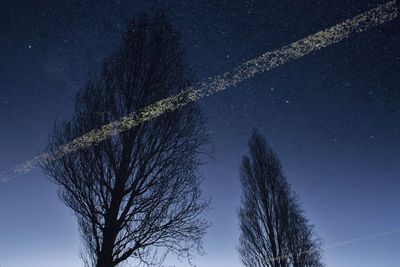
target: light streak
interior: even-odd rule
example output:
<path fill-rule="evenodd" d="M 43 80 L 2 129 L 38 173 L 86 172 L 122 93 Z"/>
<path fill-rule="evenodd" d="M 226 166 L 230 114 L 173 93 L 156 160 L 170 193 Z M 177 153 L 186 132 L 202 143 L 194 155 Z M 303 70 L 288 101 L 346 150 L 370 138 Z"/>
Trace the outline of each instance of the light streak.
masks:
<path fill-rule="evenodd" d="M 400 228 L 396 228 L 389 231 L 376 233 L 360 237 L 342 241 L 330 244 L 325 247 L 328 248 L 333 248 L 340 247 L 357 243 L 365 241 L 373 240 L 379 238 L 396 235 L 396 234 L 400 234 Z M 286 254 L 281 256 L 273 258 L 267 262 L 281 261 L 280 260 L 288 259 L 293 256 L 291 255 L 293 254 Z M 296 253 L 296 256 L 299 256 L 314 252 L 311 250 L 307 250 L 301 251 L 301 250 Z"/>
<path fill-rule="evenodd" d="M 381 5 L 359 15 L 297 41 L 271 52 L 267 52 L 258 57 L 248 61 L 228 72 L 211 78 L 187 89 L 176 95 L 158 101 L 138 111 L 111 123 L 105 125 L 98 129 L 93 130 L 60 147 L 57 155 L 45 154 L 41 154 L 17 166 L 9 172 L 4 172 L 0 173 L 0 183 L 11 180 L 20 175 L 29 172 L 43 160 L 51 159 L 62 155 L 100 142 L 111 136 L 133 128 L 139 124 L 157 117 L 167 112 L 175 110 L 185 105 L 224 90 L 254 76 L 270 70 L 296 59 L 300 58 L 313 52 L 335 44 L 347 38 L 354 33 L 360 33 L 365 31 L 372 27 L 385 23 L 397 17 L 398 13 L 398 9 L 395 0 Z"/>
<path fill-rule="evenodd" d="M 339 247 L 347 245 L 349 245 L 361 242 L 375 239 L 390 236 L 400 234 L 400 228 L 399 228 L 388 231 L 377 233 L 372 234 L 361 237 L 348 240 L 342 241 L 328 245 L 327 248 L 332 248 Z"/>

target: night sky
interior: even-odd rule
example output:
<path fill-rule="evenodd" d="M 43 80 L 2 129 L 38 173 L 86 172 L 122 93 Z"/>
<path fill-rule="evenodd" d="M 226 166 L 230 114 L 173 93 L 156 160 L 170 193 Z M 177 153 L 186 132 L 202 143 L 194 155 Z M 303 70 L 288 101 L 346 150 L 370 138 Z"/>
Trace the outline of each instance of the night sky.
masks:
<path fill-rule="evenodd" d="M 324 242 L 325 257 L 328 267 L 399 267 L 400 233 L 377 236 L 372 235 L 400 229 L 400 18 L 389 22 L 265 73 L 200 101 L 205 114 L 215 153 L 201 169 L 204 196 L 212 199 L 208 217 L 213 224 L 204 240 L 205 255 L 196 257 L 194 264 L 208 267 L 241 266 L 236 248 L 239 235 L 237 212 L 240 202 L 239 167 L 243 154 L 247 153 L 247 142 L 252 128 L 257 127 L 280 157 L 289 181 L 299 196 L 309 219 Z M 276 49 L 377 6 L 385 1 L 363 1 L 337 0 L 315 1 L 285 0 L 281 1 L 239 0 L 149 1 L 145 4 L 131 1 L 88 0 L 84 1 L 17 0 L 1 3 L 0 15 L 0 171 L 9 169 L 43 151 L 54 123 L 71 115 L 75 94 L 82 85 L 89 70 L 96 68 L 102 59 L 117 47 L 126 20 L 138 12 L 164 8 L 181 36 L 196 82 L 228 71 L 247 60 Z M 72 267 L 83 266 L 78 254 L 81 246 L 75 218 L 58 198 L 56 188 L 38 168 L 7 183 L 0 184 L 0 267 Z M 188 266 L 187 262 L 177 260 L 172 256 L 165 262 L 166 266 Z M 336 243 L 361 238 L 343 245 Z"/>

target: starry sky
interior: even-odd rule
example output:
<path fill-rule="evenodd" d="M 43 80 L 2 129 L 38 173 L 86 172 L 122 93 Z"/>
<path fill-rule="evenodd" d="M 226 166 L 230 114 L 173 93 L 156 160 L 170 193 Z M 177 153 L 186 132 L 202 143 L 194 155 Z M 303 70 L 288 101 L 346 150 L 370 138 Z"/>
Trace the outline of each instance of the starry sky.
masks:
<path fill-rule="evenodd" d="M 247 153 L 247 142 L 252 128 L 257 127 L 280 157 L 289 181 L 299 196 L 309 219 L 324 242 L 325 257 L 328 267 L 347 267 L 398 266 L 400 234 L 396 232 L 400 227 L 400 76 L 400 18 L 389 22 L 265 73 L 200 101 L 205 114 L 215 153 L 201 169 L 204 195 L 213 199 L 208 216 L 213 225 L 204 239 L 205 256 L 197 256 L 194 262 L 197 266 L 218 267 L 224 266 L 237 267 L 241 266 L 236 248 L 239 234 L 237 212 L 240 202 L 239 166 L 243 154 Z M 293 0 L 271 1 L 252 0 L 134 1 L 88 0 L 84 1 L 16 0 L 1 3 L 0 15 L 0 170 L 6 170 L 34 156 L 43 150 L 54 123 L 71 115 L 75 93 L 79 90 L 89 70 L 95 68 L 103 58 L 117 47 L 127 19 L 139 12 L 164 8 L 181 37 L 196 82 L 220 74 L 267 51 L 271 51 L 382 4 L 382 0 L 353 1 L 347 0 L 305 1 Z M 38 168 L 7 183 L 0 184 L 0 267 L 74 267 L 83 266 L 78 255 L 81 246 L 75 218 L 58 198 L 56 188 Z M 187 266 L 186 262 L 169 257 L 165 266 Z M 355 239 L 341 246 L 337 243 Z M 394 230 L 391 234 L 373 235 Z"/>

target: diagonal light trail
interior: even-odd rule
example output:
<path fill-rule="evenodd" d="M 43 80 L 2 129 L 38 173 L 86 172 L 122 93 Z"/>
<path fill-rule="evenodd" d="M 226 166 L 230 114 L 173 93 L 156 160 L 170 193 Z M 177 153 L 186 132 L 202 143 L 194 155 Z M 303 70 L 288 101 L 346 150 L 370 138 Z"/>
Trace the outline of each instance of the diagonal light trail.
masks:
<path fill-rule="evenodd" d="M 344 246 L 353 244 L 361 242 L 375 239 L 384 237 L 396 235 L 400 234 L 400 228 L 399 228 L 388 231 L 377 233 L 372 234 L 348 240 L 342 241 L 328 245 L 327 248 L 332 248 Z"/>
<path fill-rule="evenodd" d="M 372 240 L 385 237 L 396 235 L 400 234 L 400 228 L 396 228 L 389 231 L 376 233 L 360 237 L 347 240 L 334 243 L 326 245 L 326 248 L 330 249 L 331 248 L 341 247 L 343 246 L 355 244 L 360 242 Z M 273 258 L 267 262 L 274 262 L 286 259 L 288 259 L 294 255 L 292 254 L 286 254 L 281 256 Z M 296 256 L 299 256 L 314 252 L 311 250 L 302 250 L 304 251 L 300 251 L 296 252 Z"/>
<path fill-rule="evenodd" d="M 335 44 L 349 37 L 351 34 L 363 32 L 370 28 L 392 20 L 398 16 L 398 9 L 396 5 L 397 0 L 386 3 L 352 18 L 290 44 L 272 52 L 267 52 L 258 57 L 248 61 L 240 65 L 231 71 L 225 73 L 211 78 L 196 85 L 189 87 L 177 95 L 169 97 L 154 103 L 138 111 L 111 123 L 89 132 L 60 147 L 57 154 L 51 154 L 43 153 L 17 166 L 10 171 L 0 173 L 0 183 L 11 180 L 20 175 L 27 173 L 37 166 L 41 161 L 55 158 L 65 154 L 100 142 L 111 136 L 133 128 L 141 123 L 157 117 L 167 112 L 175 110 L 189 103 L 224 90 L 254 76 L 262 73 L 304 56 L 310 53 Z"/>

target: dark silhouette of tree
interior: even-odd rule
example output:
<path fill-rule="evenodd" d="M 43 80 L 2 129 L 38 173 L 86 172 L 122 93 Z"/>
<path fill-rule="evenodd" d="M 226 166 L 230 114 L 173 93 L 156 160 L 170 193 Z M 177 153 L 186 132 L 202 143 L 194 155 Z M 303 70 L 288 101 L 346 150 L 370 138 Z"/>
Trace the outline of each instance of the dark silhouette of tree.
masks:
<path fill-rule="evenodd" d="M 85 246 L 83 257 L 87 265 L 99 267 L 110 267 L 118 265 L 129 258 L 139 265 L 160 265 L 169 251 L 181 257 L 191 258 L 194 251 L 201 252 L 201 239 L 209 225 L 201 215 L 208 203 L 202 201 L 197 170 L 199 165 L 198 154 L 207 140 L 203 126 L 201 113 L 197 105 L 192 103 L 147 122 L 127 131 L 113 135 L 102 142 L 41 163 L 42 168 L 59 187 L 60 197 L 76 214 Z M 49 150 L 56 154 L 58 147 L 92 130 L 119 119 L 152 103 L 181 91 L 190 85 L 189 75 L 179 37 L 164 14 L 160 12 L 152 18 L 143 15 L 129 24 L 123 36 L 122 45 L 109 57 L 105 59 L 99 72 L 91 76 L 77 96 L 73 118 L 57 125 L 49 142 Z"/>
<path fill-rule="evenodd" d="M 241 168 L 241 182 L 243 190 L 242 203 L 239 213 L 241 235 L 240 236 L 239 252 L 244 265 L 250 267 L 322 267 L 320 243 L 314 232 L 313 227 L 309 224 L 300 207 L 300 203 L 288 184 L 283 172 L 281 164 L 275 152 L 269 147 L 264 138 L 258 131 L 254 129 L 249 143 L 250 157 L 244 156 Z"/>
<path fill-rule="evenodd" d="M 289 254 L 288 257 L 293 267 L 318 267 L 323 266 L 321 251 L 321 241 L 317 236 L 312 225 L 310 225 L 302 210 L 301 211 L 300 202 L 293 192 L 290 198 L 288 217 L 288 227 L 286 235 Z"/>

